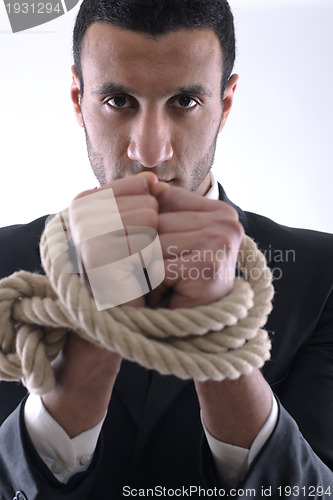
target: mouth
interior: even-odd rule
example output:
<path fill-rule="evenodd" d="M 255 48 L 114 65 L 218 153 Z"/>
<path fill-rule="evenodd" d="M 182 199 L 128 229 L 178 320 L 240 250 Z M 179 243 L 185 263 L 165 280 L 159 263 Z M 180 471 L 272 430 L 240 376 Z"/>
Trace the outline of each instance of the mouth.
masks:
<path fill-rule="evenodd" d="M 169 179 L 165 179 L 159 178 L 159 180 L 158 178 L 159 182 L 171 183 L 172 182 L 176 180 L 174 178 L 167 180 Z"/>

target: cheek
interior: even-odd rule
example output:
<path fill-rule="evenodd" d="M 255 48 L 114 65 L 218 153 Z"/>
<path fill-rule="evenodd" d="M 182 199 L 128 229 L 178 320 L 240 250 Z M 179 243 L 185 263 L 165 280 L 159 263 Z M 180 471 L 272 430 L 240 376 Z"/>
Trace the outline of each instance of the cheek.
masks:
<path fill-rule="evenodd" d="M 179 127 L 174 135 L 173 144 L 174 149 L 180 156 L 193 157 L 194 159 L 202 156 L 208 151 L 212 144 L 216 139 L 220 122 L 220 120 L 216 118 L 215 120 L 210 117 L 202 116 L 195 120 L 189 120 L 187 124 L 183 124 L 182 127 Z"/>
<path fill-rule="evenodd" d="M 109 117 L 98 116 L 96 113 L 88 113 L 85 117 L 85 125 L 91 144 L 98 153 L 103 154 L 110 153 L 114 155 L 127 150 L 128 144 L 127 132 L 117 123 Z"/>

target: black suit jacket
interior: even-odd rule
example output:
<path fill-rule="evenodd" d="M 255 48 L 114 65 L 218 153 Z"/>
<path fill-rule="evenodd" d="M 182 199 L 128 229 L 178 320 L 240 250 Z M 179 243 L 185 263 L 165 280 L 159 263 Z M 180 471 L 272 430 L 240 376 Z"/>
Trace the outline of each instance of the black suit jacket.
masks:
<path fill-rule="evenodd" d="M 210 489 L 217 496 L 224 491 L 234 498 L 254 497 L 259 498 L 333 498 L 333 264 L 333 236 L 313 231 L 293 229 L 279 225 L 264 217 L 242 211 L 235 206 L 247 234 L 255 239 L 264 253 L 273 272 L 275 289 L 274 308 L 267 325 L 272 338 L 272 356 L 262 371 L 279 401 L 279 415 L 276 428 L 239 486 L 239 496 L 216 480 L 213 463 L 201 426 L 198 402 L 192 381 L 182 381 L 172 376 L 153 375 L 152 380 L 148 371 L 133 363 L 124 361 L 114 389 L 107 416 L 90 470 L 76 476 L 65 486 L 58 483 L 36 453 L 29 439 L 23 422 L 24 388 L 18 383 L 0 382 L 0 413 L 2 425 L 0 429 L 0 499 L 12 499 L 17 490 L 23 491 L 28 499 L 63 499 L 80 500 L 102 498 L 116 500 L 128 497 L 129 488 L 135 488 L 139 497 L 140 488 L 158 488 L 149 497 L 158 498 L 169 489 L 184 497 L 203 498 L 194 487 Z M 38 245 L 45 221 L 43 217 L 29 224 L 0 229 L 0 278 L 20 269 L 41 272 Z M 219 198 L 230 203 L 222 189 Z"/>

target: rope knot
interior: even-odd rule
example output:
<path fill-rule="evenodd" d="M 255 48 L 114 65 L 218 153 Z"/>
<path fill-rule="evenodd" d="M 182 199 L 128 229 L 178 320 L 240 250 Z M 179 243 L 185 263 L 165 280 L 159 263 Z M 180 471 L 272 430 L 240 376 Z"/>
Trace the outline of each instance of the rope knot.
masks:
<path fill-rule="evenodd" d="M 59 229 L 59 221 L 56 217 L 47 224 L 48 239 L 43 232 L 40 246 L 42 262 L 47 277 L 22 271 L 0 281 L 0 380 L 22 380 L 30 392 L 42 394 L 51 390 L 55 383 L 51 362 L 65 345 L 68 330 L 75 331 L 83 338 L 98 346 L 118 353 L 128 360 L 135 361 L 147 368 L 156 370 L 163 374 L 172 374 L 184 379 L 209 380 L 237 379 L 241 374 L 249 374 L 254 367 L 260 368 L 270 356 L 270 342 L 267 332 L 262 329 L 272 308 L 271 302 L 273 297 L 272 277 L 264 256 L 249 237 L 244 237 L 237 260 L 243 277 L 236 277 L 232 292 L 219 301 L 205 306 L 170 310 L 166 308 L 155 309 L 120 306 L 98 311 L 95 303 L 81 282 L 64 248 L 63 235 Z M 52 264 L 47 242 L 51 236 L 52 244 L 61 249 L 61 258 L 66 267 L 66 272 L 58 272 Z M 61 217 L 66 219 L 68 211 L 63 211 Z"/>
<path fill-rule="evenodd" d="M 48 392 L 54 385 L 54 375 L 50 363 L 55 357 L 65 344 L 67 329 L 45 326 L 45 321 L 41 312 L 56 300 L 56 295 L 45 276 L 22 271 L 15 273 L 11 276 L 0 281 L 0 379 L 7 380 L 22 380 L 31 392 L 40 393 Z"/>

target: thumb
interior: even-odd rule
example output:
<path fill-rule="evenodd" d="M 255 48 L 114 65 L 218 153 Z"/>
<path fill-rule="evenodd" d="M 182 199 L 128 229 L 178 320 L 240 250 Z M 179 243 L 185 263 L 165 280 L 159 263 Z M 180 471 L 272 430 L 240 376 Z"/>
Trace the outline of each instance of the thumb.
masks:
<path fill-rule="evenodd" d="M 151 194 L 157 198 L 163 190 L 169 187 L 168 183 L 163 182 L 159 182 L 159 181 L 156 175 L 152 172 L 142 172 L 138 174 L 137 175 L 145 178 L 148 184 L 150 191 Z"/>

